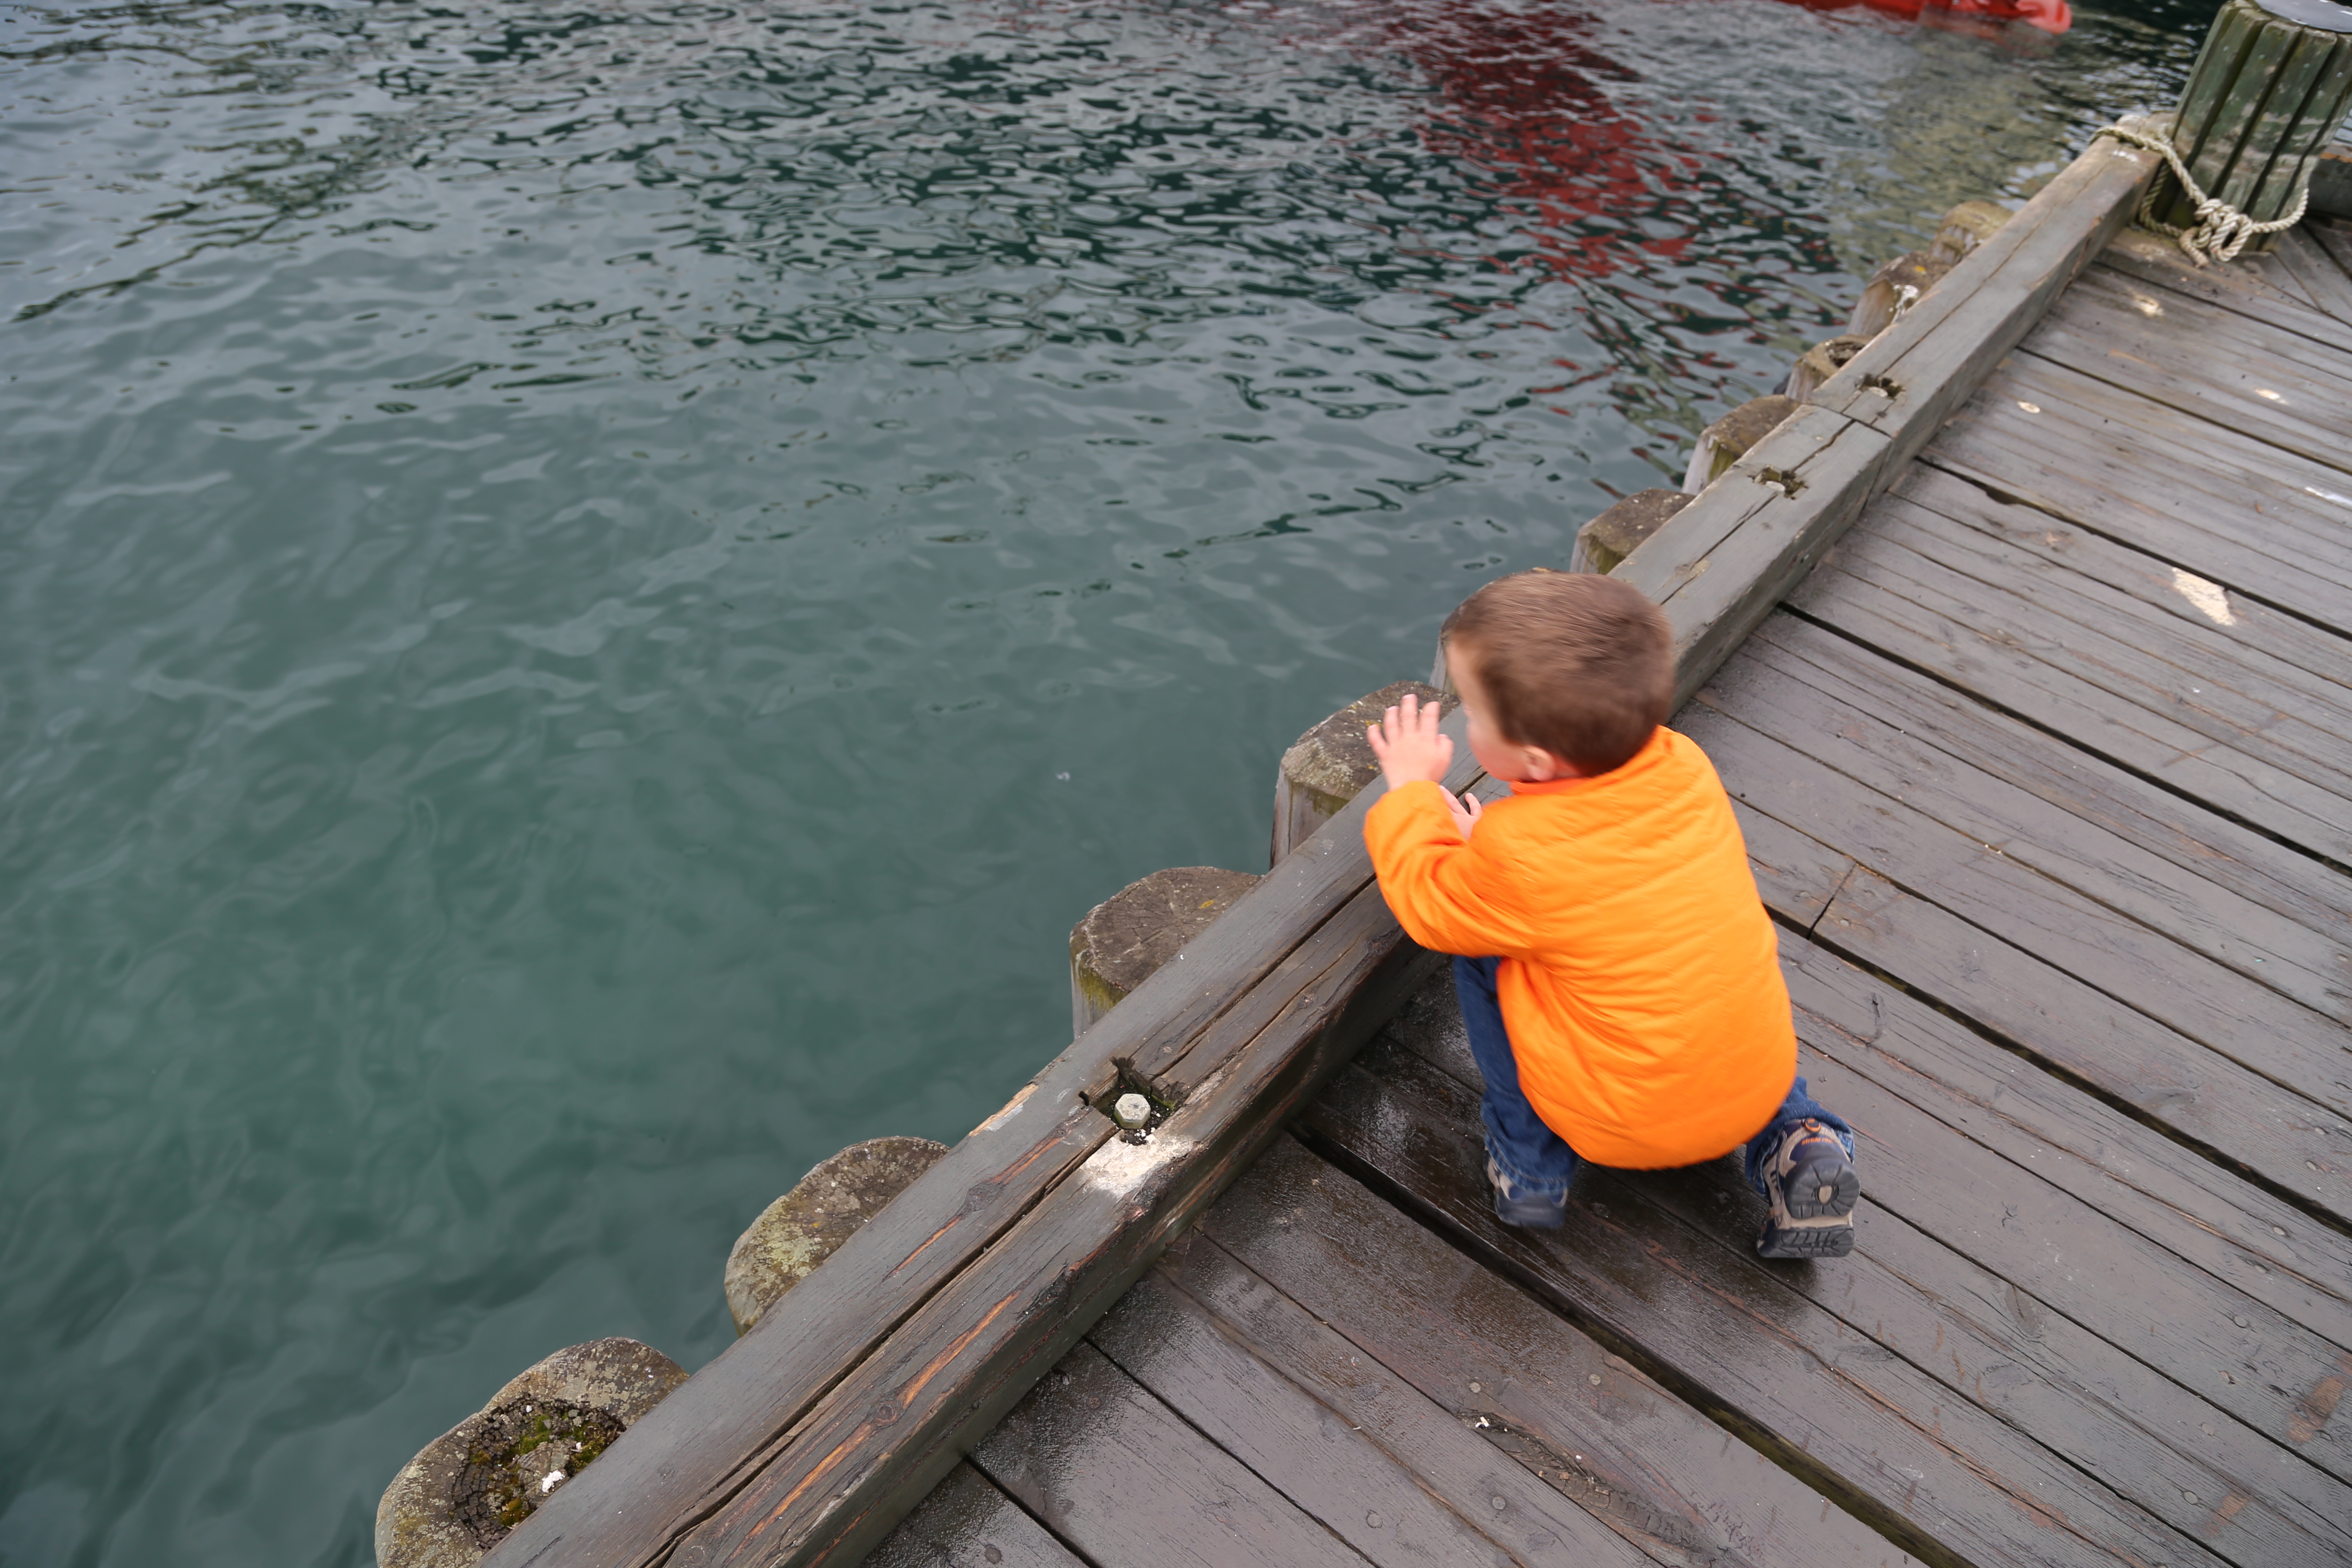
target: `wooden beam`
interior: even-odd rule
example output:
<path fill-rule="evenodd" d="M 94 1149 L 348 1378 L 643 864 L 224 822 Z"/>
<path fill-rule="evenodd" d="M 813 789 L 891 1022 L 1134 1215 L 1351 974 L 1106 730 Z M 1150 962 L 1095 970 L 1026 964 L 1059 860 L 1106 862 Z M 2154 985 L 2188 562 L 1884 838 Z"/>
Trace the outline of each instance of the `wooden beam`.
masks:
<path fill-rule="evenodd" d="M 1825 409 L 1806 406 L 1742 457 L 1731 468 L 1627 556 L 1611 574 L 1642 590 L 1664 608 L 1675 631 L 1677 663 L 1676 707 L 1698 688 L 1753 626 L 1853 520 L 1881 483 L 1889 443 L 1874 430 Z"/>
<path fill-rule="evenodd" d="M 2104 139 L 2095 142 L 2008 223 L 1981 243 L 1929 292 L 1815 393 L 1812 402 L 1869 426 L 1889 440 L 1889 472 L 1906 463 L 2036 322 L 2070 279 L 2127 222 L 2145 184 L 2160 163 L 2155 154 Z"/>

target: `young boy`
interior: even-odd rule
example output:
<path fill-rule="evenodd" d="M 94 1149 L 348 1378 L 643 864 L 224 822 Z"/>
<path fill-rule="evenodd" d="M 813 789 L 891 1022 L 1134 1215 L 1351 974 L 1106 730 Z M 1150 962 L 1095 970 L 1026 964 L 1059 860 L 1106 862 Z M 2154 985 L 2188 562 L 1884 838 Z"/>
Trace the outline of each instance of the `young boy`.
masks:
<path fill-rule="evenodd" d="M 1675 678 L 1670 630 L 1661 612 L 1632 586 L 1596 574 L 1529 572 L 1501 578 L 1475 593 L 1444 624 L 1445 663 L 1467 719 L 1469 744 L 1481 767 L 1512 792 L 1490 806 L 1456 799 L 1440 785 L 1454 753 L 1436 710 L 1409 698 L 1370 733 L 1388 785 L 1363 829 L 1383 894 L 1406 932 L 1425 947 L 1457 954 L 1454 973 L 1473 1053 L 1486 1081 L 1482 1113 L 1497 1215 L 1538 1229 L 1564 1224 L 1566 1192 L 1583 1163 L 1648 1170 L 1709 1162 L 1745 1143 L 1747 1181 L 1770 1205 L 1758 1249 L 1767 1258 L 1836 1258 L 1851 1251 L 1858 1189 L 1848 1124 L 1811 1100 L 1795 1069 L 1795 1037 L 1772 927 L 1761 906 L 1727 792 L 1696 744 L 1664 727 Z"/>

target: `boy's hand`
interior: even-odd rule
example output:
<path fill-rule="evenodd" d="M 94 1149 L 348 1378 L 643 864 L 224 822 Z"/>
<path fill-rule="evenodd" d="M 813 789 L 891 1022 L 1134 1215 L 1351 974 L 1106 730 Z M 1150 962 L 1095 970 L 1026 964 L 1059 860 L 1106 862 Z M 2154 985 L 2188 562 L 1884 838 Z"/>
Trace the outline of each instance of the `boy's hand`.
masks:
<path fill-rule="evenodd" d="M 1465 840 L 1469 838 L 1483 813 L 1483 803 L 1475 795 L 1467 793 L 1457 798 L 1450 790 L 1445 795 L 1446 803 L 1458 831 Z"/>
<path fill-rule="evenodd" d="M 1380 763 L 1384 779 L 1391 790 L 1414 781 L 1442 782 L 1454 758 L 1454 741 L 1440 731 L 1441 709 L 1435 702 L 1423 707 L 1414 695 L 1406 694 L 1401 705 L 1388 708 L 1380 724 L 1368 727 L 1368 740 Z"/>

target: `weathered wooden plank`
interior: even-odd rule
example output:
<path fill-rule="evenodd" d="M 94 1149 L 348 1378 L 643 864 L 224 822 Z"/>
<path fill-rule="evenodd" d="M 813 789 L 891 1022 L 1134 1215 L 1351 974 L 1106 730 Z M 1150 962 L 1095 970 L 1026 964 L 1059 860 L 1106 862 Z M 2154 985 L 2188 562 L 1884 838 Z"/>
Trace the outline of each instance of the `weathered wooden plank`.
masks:
<path fill-rule="evenodd" d="M 2247 334 L 2216 325 L 2210 335 L 2188 333 L 2176 319 L 2160 332 L 2135 310 L 2074 305 L 2070 293 L 2043 321 L 2030 345 L 2032 352 L 2097 378 L 2134 390 L 2191 418 L 2235 431 L 2338 472 L 2352 473 L 2352 445 L 2341 410 L 2347 406 L 2347 386 L 2330 375 L 2266 356 L 2256 369 L 2252 356 L 2258 345 L 2231 342 Z M 2187 316 L 2195 301 L 2185 301 L 2173 317 Z M 2229 328 L 2251 327 L 2240 317 Z"/>
<path fill-rule="evenodd" d="M 1091 1346 L 1080 1345 L 973 1451 L 972 1463 L 1100 1568 L 1178 1564 L 1212 1568 L 1361 1568 L 1365 1562 L 1232 1456 L 1216 1447 Z"/>
<path fill-rule="evenodd" d="M 2181 1144 L 1985 1039 L 1961 1024 L 1794 932 L 1782 933 L 1782 963 L 1804 1040 L 1983 1146 L 1993 1150 L 2284 1316 L 2339 1345 L 2352 1331 L 2352 1241 Z"/>
<path fill-rule="evenodd" d="M 2147 291 L 2110 268 L 2095 268 L 2085 273 L 2049 313 L 2055 322 L 2129 332 L 2138 342 L 2167 344 L 2193 360 L 2237 359 L 2263 374 L 2301 374 L 2322 387 L 2342 385 L 2352 374 L 2352 358 L 2341 343 L 2192 297 L 2175 297 L 2160 315 L 2151 316 L 2145 308 Z M 2328 410 L 2315 410 L 2315 417 L 2325 419 Z"/>
<path fill-rule="evenodd" d="M 1703 691 L 1681 725 L 1712 756 L 1735 796 L 1775 816 L 1792 816 L 1835 848 L 2070 970 L 2074 954 L 2093 953 L 2082 976 L 2217 1047 L 2253 1028 L 2258 1054 L 2282 1031 L 2301 1029 L 2304 1060 L 2350 1079 L 2331 1020 L 2352 1018 L 2352 958 L 2340 928 L 2325 933 L 2262 906 L 1996 778 L 1967 758 L 1934 749 L 1886 721 L 1745 653 Z M 2044 921 L 2062 930 L 2054 943 L 2021 936 Z M 2290 1072 L 2288 1082 L 2325 1100 L 2307 1079 Z"/>
<path fill-rule="evenodd" d="M 2106 694 L 2133 723 L 2140 713 L 2176 723 L 2216 742 L 2235 761 L 2300 781 L 2309 798 L 2346 801 L 2340 816 L 2352 823 L 2352 742 L 2336 735 L 2342 688 L 2230 645 L 2218 627 L 2200 628 L 2138 608 L 2126 596 L 2020 550 L 1905 497 L 1890 495 L 1882 500 L 1874 528 L 1840 559 L 1841 567 L 1965 616 L 1980 636 L 2067 673 Z"/>
<path fill-rule="evenodd" d="M 2337 1346 L 2352 1342 L 2352 1239 L 2231 1173 L 2221 1165 L 1990 1041 L 1954 1018 L 1784 927 L 1780 955 L 1803 1041 L 1977 1143 L 2090 1205 L 2110 1225 L 2125 1226 Z M 1412 1000 L 1381 1035 L 1473 1088 L 1481 1084 L 1449 985 L 1433 983 Z"/>
<path fill-rule="evenodd" d="M 2352 1142 L 2330 1110 L 2249 1071 L 2089 987 L 2073 984 L 2042 960 L 1858 867 L 1810 932 L 1822 945 L 1896 979 L 1924 999 L 1956 1011 L 2042 1063 L 2237 1165 L 2306 1208 L 2352 1217 Z M 1767 906 L 1775 904 L 1774 889 L 1762 883 Z"/>
<path fill-rule="evenodd" d="M 1089 1337 L 1095 1346 L 1200 1431 L 1375 1564 L 1439 1564 L 1491 1561 L 1534 1565 L 1563 1561 L 1635 1566 L 1652 1560 L 1494 1449 L 1375 1361 L 1368 1365 L 1348 1342 L 1195 1231 L 1137 1284 Z"/>
<path fill-rule="evenodd" d="M 2170 293 L 2184 294 L 2352 353 L 2352 330 L 2298 293 L 2291 292 L 2272 280 L 2285 268 L 2279 257 L 2272 254 L 2244 255 L 2233 261 L 2198 268 L 2170 241 L 2143 231 L 2129 228 L 2117 235 L 2090 270 L 2106 270 L 2139 285 L 2154 285 L 2156 291 L 2135 290 L 2134 305 L 2145 314 L 2161 318 Z"/>
<path fill-rule="evenodd" d="M 1318 1389 L 1338 1386 L 1345 1413 L 1423 1468 L 1431 1485 L 1474 1504 L 1504 1494 L 1509 1509 L 1585 1510 L 1665 1563 L 1735 1565 L 1895 1565 L 1901 1552 L 1568 1322 L 1297 1143 L 1277 1144 L 1204 1218 L 1204 1228 L 1249 1268 L 1193 1288 L 1283 1366 L 1315 1365 Z M 1398 1407 L 1433 1413 L 1433 1425 L 1398 1426 Z M 1391 1395 L 1389 1379 L 1410 1386 Z"/>
<path fill-rule="evenodd" d="M 773 1565 L 849 1562 L 893 1524 L 1052 1364 L 1273 1135 L 1280 1121 L 1393 1010 L 1430 965 L 1391 925 L 1348 959 L 1362 973 L 1326 973 L 1176 1109 L 1142 1145 L 1109 1142 L 1035 1205 L 1003 1240 L 918 1309 L 879 1349 L 849 1370 L 748 1484 L 692 1531 L 679 1549 L 680 1560 L 699 1550 L 708 1563 Z"/>
<path fill-rule="evenodd" d="M 1755 1259 L 1643 1203 L 1639 1187 L 1591 1173 L 1612 1194 L 1571 1203 L 1564 1230 L 1546 1234 L 1505 1226 L 1494 1218 L 1473 1135 L 1475 1100 L 1465 1087 L 1402 1052 L 1381 1054 L 1379 1074 L 1352 1066 L 1303 1119 L 1314 1137 L 1401 1205 L 1643 1358 L 1668 1382 L 1720 1412 L 1816 1489 L 1920 1554 L 1982 1565 L 2219 1562 L 2202 1544 L 2147 1514 L 2015 1428 L 1971 1405 L 1908 1362 L 1848 1329 Z"/>
<path fill-rule="evenodd" d="M 2104 140 L 2095 142 L 2009 222 L 1958 264 L 1937 286 L 1814 394 L 1812 402 L 1870 426 L 1890 439 L 1889 471 L 1908 461 L 2039 320 L 2089 258 L 2097 254 L 2126 221 L 2139 193 L 2158 164 L 2155 155 Z"/>
<path fill-rule="evenodd" d="M 1879 483 L 1887 444 L 1874 433 L 1822 410 L 1808 408 L 1780 425 L 1621 563 L 1611 574 L 1635 585 L 1663 607 L 1675 629 L 1678 674 L 1677 706 L 1852 522 Z"/>
<path fill-rule="evenodd" d="M 1940 1185 L 1964 1191 L 1982 1212 L 1974 1234 L 1937 1228 L 1962 1203 L 1923 1203 L 1916 1154 L 1962 1155 L 1967 1146 L 1948 1137 L 1906 1146 L 1926 1119 L 1896 1113 L 1874 1086 L 1808 1050 L 1801 1062 L 1814 1089 L 1855 1124 L 1874 1215 L 1867 1242 L 1837 1268 L 1786 1271 L 1786 1282 L 1817 1306 L 1937 1381 L 1953 1395 L 2011 1425 L 2112 1487 L 2120 1496 L 2236 1562 L 2313 1563 L 2352 1561 L 2352 1542 L 2344 1526 L 2352 1489 L 2287 1446 L 2284 1427 L 2299 1420 L 2297 1399 L 2280 1399 L 2288 1420 L 2257 1432 L 2176 1380 L 2150 1372 L 2138 1357 L 2162 1332 L 2194 1342 L 2200 1329 L 2211 1358 L 2194 1369 L 2200 1380 L 2232 1395 L 2263 1375 L 2296 1378 L 2299 1395 L 2333 1372 L 2339 1352 L 2314 1359 L 2279 1350 L 2213 1311 L 2212 1293 L 2186 1287 L 2195 1272 L 2175 1264 L 2179 1279 L 2119 1268 L 2103 1270 L 2108 1240 L 2128 1235 L 2091 1218 L 2090 1230 L 2061 1235 L 2035 1226 L 2049 1266 L 2019 1278 L 1982 1266 L 1976 1250 L 1988 1227 L 2006 1239 L 2032 1223 L 2023 1214 L 2036 1185 L 2028 1172 L 1990 1170 L 1961 1158 Z M 1622 1175 L 1592 1183 L 1593 1196 L 1615 1207 L 1628 1189 L 1696 1229 L 1751 1214 L 1754 1202 L 1726 1166 L 1644 1179 Z M 2130 1276 L 2145 1289 L 2134 1300 L 2148 1332 L 2126 1346 L 2080 1324 L 2047 1295 L 2052 1283 L 2101 1272 Z"/>
<path fill-rule="evenodd" d="M 2083 530 L 2056 526 L 2046 513 L 1990 495 L 1984 489 L 1936 468 L 1916 465 L 1891 492 L 1968 531 L 1930 527 L 1929 539 L 1952 542 L 1959 549 L 1939 557 L 1979 576 L 2014 582 L 2019 591 L 2088 624 L 2112 619 L 2128 624 L 2134 639 L 2150 652 L 2194 671 L 2210 671 L 2284 708 L 2314 713 L 2329 731 L 2352 721 L 2352 639 L 2227 593 L 2221 584 Z M 1903 535 L 1918 519 L 1890 515 L 1890 531 Z"/>
<path fill-rule="evenodd" d="M 2027 627 L 1988 629 L 1979 625 L 1971 585 L 1957 574 L 1906 552 L 1885 551 L 1835 556 L 1790 596 L 1792 605 L 1885 655 L 1900 659 L 2115 763 L 2307 849 L 2340 861 L 2352 858 L 2352 826 L 2337 794 L 2285 771 L 2213 744 L 2215 736 L 2164 712 L 2119 701 L 2104 686 L 2038 655 L 2048 630 L 2027 618 Z"/>
<path fill-rule="evenodd" d="M 1899 758 L 1916 746 L 1933 747 L 1969 781 L 1979 775 L 2038 799 L 2063 815 L 2055 820 L 2016 815 L 2001 787 L 1988 791 L 1971 782 L 1954 785 L 1979 816 L 1945 817 L 1956 826 L 1986 826 L 1985 841 L 2022 839 L 2013 855 L 2069 854 L 2076 833 L 2087 832 L 2091 845 L 2117 838 L 2194 879 L 2184 884 L 2162 869 L 2133 870 L 2156 885 L 2209 889 L 2228 905 L 2241 900 L 2336 942 L 2335 974 L 2351 963 L 2336 934 L 2352 929 L 2352 882 L 2309 858 L 2225 819 L 2185 807 L 2179 797 L 1834 635 L 1786 615 L 1769 619 L 1743 648 L 1742 663 L 1764 666 L 1817 690 L 1821 704 L 1879 721 L 1905 737 Z M 2127 907 L 2120 891 L 2104 895 L 2119 909 Z"/>
<path fill-rule="evenodd" d="M 2293 1095 L 2352 1117 L 2352 1055 L 2344 1051 L 2342 1026 L 2244 977 L 2195 955 L 2159 932 L 2107 911 L 2094 900 L 1882 794 L 1878 794 L 1757 730 L 1729 722 L 1693 727 L 1737 800 L 1821 838 L 1913 896 L 1953 913 L 1987 935 L 2032 953 L 2061 975 L 2193 1040 Z"/>
<path fill-rule="evenodd" d="M 1083 1568 L 1082 1563 L 985 1477 L 968 1464 L 960 1464 L 866 1561 L 866 1568 Z"/>
<path fill-rule="evenodd" d="M 2293 458 L 2210 426 L 2200 431 L 2198 463 L 2171 470 L 2160 487 L 2145 482 L 2149 444 L 2177 438 L 2150 428 L 2178 420 L 2171 410 L 2021 353 L 1942 432 L 1920 459 L 2005 496 L 2153 553 L 2337 631 L 2352 628 L 2352 487 L 2315 465 L 2297 465 Z"/>
<path fill-rule="evenodd" d="M 1984 934 L 2031 953 L 2076 987 L 2086 987 L 2274 1083 L 2289 1094 L 2352 1116 L 2352 1056 L 2343 1049 L 2344 1029 L 2324 1016 L 2190 951 L 2159 931 L 2111 910 L 2053 877 L 2018 863 L 2002 846 L 1989 846 L 1756 730 L 1732 722 L 1703 725 L 1692 722 L 1692 732 L 1714 759 L 1735 799 L 1821 839 L 1913 896 L 1953 913 Z M 1727 704 L 1727 717 L 1738 714 L 1737 698 Z"/>
<path fill-rule="evenodd" d="M 1801 1013 L 1801 1064 L 1813 1093 L 1853 1124 L 1874 1218 L 1864 1245 L 1835 1269 L 1788 1269 L 1782 1276 L 1818 1305 L 1954 1390 L 2105 1479 L 2132 1501 L 2242 1561 L 2352 1561 L 2352 1488 L 2309 1460 L 2302 1393 L 2328 1374 L 2345 1349 L 2273 1318 L 2258 1299 L 2231 1289 L 2059 1188 L 2042 1172 L 2039 1147 L 2021 1161 L 1983 1147 L 1874 1080 L 1894 1065 L 1838 1027 Z M 1612 1183 L 1741 1254 L 1761 1208 L 1726 1162 L 1679 1172 L 1636 1175 L 1610 1173 L 1580 1184 L 1579 1195 L 1619 1206 Z M 1475 1091 L 1482 1083 L 1466 1051 L 1424 1035 L 1414 1054 Z M 1835 962 L 1793 935 L 1783 944 L 1796 954 Z"/>

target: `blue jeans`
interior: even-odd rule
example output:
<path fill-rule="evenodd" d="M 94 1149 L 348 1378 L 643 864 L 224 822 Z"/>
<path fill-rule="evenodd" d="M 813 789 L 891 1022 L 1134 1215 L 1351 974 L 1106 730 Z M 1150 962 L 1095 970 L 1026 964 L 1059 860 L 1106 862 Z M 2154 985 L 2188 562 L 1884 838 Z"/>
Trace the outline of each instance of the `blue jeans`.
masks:
<path fill-rule="evenodd" d="M 1499 1007 L 1496 977 L 1498 959 L 1454 957 L 1454 977 L 1471 1050 L 1486 1082 L 1481 1109 L 1488 1154 L 1518 1192 L 1547 1196 L 1564 1194 L 1587 1162 L 1538 1116 L 1519 1087 L 1517 1066 Z M 1804 1078 L 1799 1076 L 1783 1104 L 1748 1142 L 1744 1163 L 1746 1180 L 1758 1195 L 1766 1195 L 1762 1166 L 1789 1125 L 1808 1119 L 1817 1120 L 1835 1133 L 1851 1159 L 1853 1148 L 1850 1125 L 1810 1098 Z"/>

